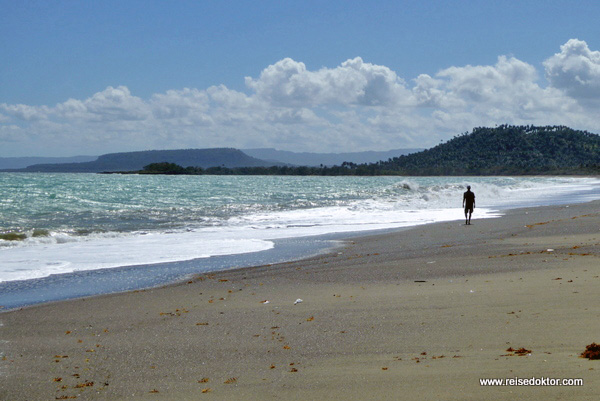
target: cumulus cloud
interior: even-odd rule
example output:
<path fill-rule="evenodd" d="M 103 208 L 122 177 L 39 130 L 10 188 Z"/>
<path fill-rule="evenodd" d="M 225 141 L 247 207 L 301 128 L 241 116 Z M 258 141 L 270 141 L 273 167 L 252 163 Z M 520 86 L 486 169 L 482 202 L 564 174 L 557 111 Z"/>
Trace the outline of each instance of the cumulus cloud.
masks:
<path fill-rule="evenodd" d="M 6 114 L 11 115 L 15 117 L 20 120 L 27 121 L 32 121 L 41 120 L 47 118 L 49 108 L 45 106 L 38 107 L 20 104 L 15 105 L 11 105 L 4 103 L 0 105 L 0 110 L 4 111 Z"/>
<path fill-rule="evenodd" d="M 176 119 L 187 118 L 199 114 L 204 114 L 208 109 L 208 105 L 209 99 L 206 93 L 197 89 L 184 88 L 183 90 L 170 90 L 163 94 L 154 94 L 150 101 L 150 105 L 153 115 L 159 119 Z"/>
<path fill-rule="evenodd" d="M 490 125 L 506 123 L 523 124 L 562 124 L 561 121 L 572 121 L 567 116 L 579 114 L 583 117 L 586 112 L 576 99 L 567 96 L 560 90 L 552 86 L 543 87 L 538 84 L 539 78 L 538 73 L 532 65 L 512 57 L 499 56 L 496 65 L 452 67 L 442 70 L 433 77 L 422 75 L 417 78 L 413 90 L 416 102 L 421 106 L 435 109 L 431 114 L 431 119 L 439 121 L 438 127 L 472 124 L 470 125 Z M 456 120 L 458 124 L 451 124 L 452 119 Z"/>
<path fill-rule="evenodd" d="M 289 108 L 284 108 L 277 110 L 268 116 L 269 121 L 276 123 L 289 124 L 316 124 L 324 122 L 323 120 L 319 119 L 315 113 L 311 110 L 306 108 L 293 109 Z"/>
<path fill-rule="evenodd" d="M 79 153 L 96 154 L 104 152 L 158 148 L 212 147 L 229 146 L 241 148 L 266 147 L 303 151 L 345 151 L 407 147 L 427 147 L 477 126 L 492 126 L 496 124 L 562 124 L 595 132 L 600 131 L 596 99 L 600 98 L 600 52 L 591 50 L 585 42 L 572 38 L 544 62 L 545 71 L 538 72 L 533 65 L 513 57 L 499 56 L 495 64 L 452 66 L 432 75 L 423 74 L 408 83 L 388 67 L 365 62 L 361 57 L 349 59 L 336 66 L 311 70 L 302 62 L 286 58 L 266 67 L 257 77 L 245 77 L 247 91 L 236 91 L 219 84 L 205 89 L 188 88 L 168 90 L 145 99 L 136 96 L 125 86 L 108 87 L 86 99 L 69 99 L 54 106 L 40 106 L 0 104 L 0 149 L 23 154 L 63 154 L 68 148 L 70 154 Z"/>
<path fill-rule="evenodd" d="M 254 91 L 258 97 L 268 102 L 294 106 L 303 105 L 311 106 L 332 104 L 376 106 L 395 105 L 402 101 L 409 93 L 401 79 L 388 67 L 365 63 L 360 56 L 346 61 L 336 68 L 322 68 L 316 71 L 308 71 L 304 63 L 295 61 L 289 58 L 284 59 L 264 69 L 257 80 L 246 76 L 246 85 Z"/>
<path fill-rule="evenodd" d="M 451 101 L 449 104 L 444 87 L 444 81 L 432 77 L 427 74 L 420 74 L 415 80 L 415 85 L 412 90 L 414 98 L 417 104 L 428 107 L 452 107 Z"/>
<path fill-rule="evenodd" d="M 74 99 L 70 99 L 63 103 L 56 106 L 52 112 L 69 119 L 81 119 L 100 122 L 119 121 L 144 120 L 149 116 L 150 112 L 148 104 L 138 97 L 132 96 L 128 88 L 124 86 L 120 86 L 116 88 L 109 86 L 104 91 L 96 93 L 89 98 L 83 101 Z"/>
<path fill-rule="evenodd" d="M 478 66 L 452 67 L 439 72 L 436 77 L 443 80 L 445 89 L 444 99 L 451 99 L 448 104 L 441 103 L 440 106 L 474 104 L 508 104 L 510 99 L 519 98 L 538 87 L 535 83 L 537 76 L 534 67 L 517 59 L 500 56 L 497 63 L 492 66 Z"/>
<path fill-rule="evenodd" d="M 586 42 L 576 39 L 571 39 L 565 44 L 561 46 L 561 52 L 554 55 L 544 62 L 544 66 L 546 70 L 546 75 L 551 85 L 556 88 L 561 89 L 574 98 L 579 99 L 598 99 L 600 96 L 600 51 L 594 51 L 590 50 Z"/>

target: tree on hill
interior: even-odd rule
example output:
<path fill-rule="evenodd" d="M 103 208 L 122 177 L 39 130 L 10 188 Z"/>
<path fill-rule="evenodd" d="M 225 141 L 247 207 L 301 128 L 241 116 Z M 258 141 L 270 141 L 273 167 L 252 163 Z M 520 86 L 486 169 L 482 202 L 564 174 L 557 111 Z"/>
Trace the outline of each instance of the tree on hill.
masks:
<path fill-rule="evenodd" d="M 561 126 L 550 126 L 544 127 L 503 125 L 495 128 L 475 128 L 471 133 L 458 136 L 445 143 L 419 153 L 394 158 L 379 164 L 382 169 L 395 171 L 405 175 L 471 175 L 562 174 L 581 173 L 598 171 L 600 166 L 600 136 L 583 131 L 577 131 Z"/>

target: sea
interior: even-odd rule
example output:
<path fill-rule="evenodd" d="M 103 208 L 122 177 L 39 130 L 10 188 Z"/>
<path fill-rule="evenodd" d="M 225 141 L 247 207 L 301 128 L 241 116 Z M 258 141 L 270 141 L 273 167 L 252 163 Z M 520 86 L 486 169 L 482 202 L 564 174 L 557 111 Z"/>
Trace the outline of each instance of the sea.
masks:
<path fill-rule="evenodd" d="M 0 311 L 38 303 L 152 287 L 186 279 L 194 274 L 246 266 L 270 264 L 306 257 L 330 250 L 344 238 L 382 230 L 395 230 L 427 223 L 464 220 L 461 196 L 470 184 L 477 197 L 473 219 L 500 217 L 506 209 L 522 207 L 583 202 L 600 199 L 600 179 L 591 177 L 353 177 L 277 176 L 181 176 L 25 173 L 0 173 Z"/>

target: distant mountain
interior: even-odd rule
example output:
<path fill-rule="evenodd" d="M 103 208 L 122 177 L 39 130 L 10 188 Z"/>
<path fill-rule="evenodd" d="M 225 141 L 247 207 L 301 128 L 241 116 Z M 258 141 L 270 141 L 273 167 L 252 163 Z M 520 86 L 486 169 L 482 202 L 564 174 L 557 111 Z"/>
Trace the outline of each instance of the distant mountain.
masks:
<path fill-rule="evenodd" d="M 495 128 L 474 128 L 471 134 L 466 133 L 425 151 L 395 158 L 374 167 L 378 174 L 391 173 L 406 175 L 486 175 L 569 174 L 600 174 L 600 136 L 586 131 L 578 131 L 562 126 L 547 126 L 543 127 L 503 125 Z"/>
<path fill-rule="evenodd" d="M 97 156 L 76 156 L 72 157 L 10 157 L 4 158 L 0 157 L 0 169 L 20 169 L 36 164 L 46 164 L 69 163 L 89 162 L 97 159 Z"/>
<path fill-rule="evenodd" d="M 186 167 L 190 166 L 206 168 L 220 166 L 229 168 L 246 167 L 266 167 L 280 164 L 257 159 L 247 155 L 239 150 L 231 148 L 215 148 L 213 149 L 158 150 L 131 152 L 105 154 L 92 161 L 77 163 L 43 164 L 32 165 L 15 171 L 28 172 L 68 172 L 79 173 L 83 172 L 90 173 L 124 171 L 142 170 L 144 166 L 153 163 L 160 163 L 164 162 L 173 163 Z"/>
<path fill-rule="evenodd" d="M 253 157 L 239 150 L 229 148 L 152 151 L 106 154 L 91 162 L 59 164 L 41 164 L 14 171 L 49 172 L 96 172 L 127 171 L 136 172 L 153 163 L 170 163 L 184 167 L 198 167 L 207 171 L 193 170 L 184 173 L 205 174 L 268 174 L 291 175 L 515 175 L 600 174 L 600 136 L 589 132 L 575 130 L 562 126 L 515 126 L 504 125 L 494 128 L 477 127 L 470 133 L 465 133 L 437 146 L 420 152 L 391 157 L 389 152 L 367 152 L 332 154 L 318 154 L 277 151 L 272 149 L 253 149 L 244 151 L 262 158 Z M 352 161 L 360 155 L 373 157 L 374 162 Z M 283 163 L 290 163 L 303 167 L 289 167 Z M 410 152 L 406 148 L 390 152 Z M 154 173 L 165 173 L 162 168 Z M 335 167 L 313 167 L 322 165 Z M 167 173 L 181 173 L 174 170 Z"/>
<path fill-rule="evenodd" d="M 420 151 L 423 149 L 398 149 L 387 151 L 372 151 L 339 153 L 321 153 L 299 152 L 283 151 L 270 148 L 257 148 L 255 149 L 243 149 L 242 151 L 249 155 L 263 160 L 276 161 L 289 164 L 301 166 L 318 166 L 322 165 L 327 166 L 340 165 L 344 162 L 348 162 L 360 164 L 365 163 L 374 163 L 380 161 L 386 161 L 391 158 Z"/>

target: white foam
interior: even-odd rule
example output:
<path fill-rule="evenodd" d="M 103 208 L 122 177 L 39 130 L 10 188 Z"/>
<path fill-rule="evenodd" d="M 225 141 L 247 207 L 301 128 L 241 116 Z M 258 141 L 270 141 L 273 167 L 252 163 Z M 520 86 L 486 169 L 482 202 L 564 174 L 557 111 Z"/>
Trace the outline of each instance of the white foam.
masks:
<path fill-rule="evenodd" d="M 275 246 L 271 240 L 328 234 L 394 228 L 462 218 L 460 209 L 407 210 L 395 209 L 389 205 L 383 207 L 379 202 L 367 201 L 344 207 L 330 207 L 255 214 L 229 219 L 226 226 L 208 227 L 170 233 L 97 234 L 92 236 L 63 238 L 58 242 L 48 238 L 2 250 L 2 262 L 0 266 L 0 281 L 24 280 L 77 271 L 189 260 L 221 255 L 237 254 L 267 250 Z M 478 218 L 497 216 L 491 210 L 479 209 Z"/>
<path fill-rule="evenodd" d="M 101 233 L 83 236 L 55 232 L 48 237 L 31 237 L 23 241 L 0 241 L 0 281 L 23 280 L 76 271 L 189 260 L 214 256 L 262 251 L 274 247 L 273 240 L 316 235 L 403 227 L 441 221 L 462 220 L 464 216 L 461 206 L 465 182 L 471 182 L 477 196 L 477 208 L 474 217 L 478 219 L 500 216 L 494 209 L 500 207 L 543 204 L 562 196 L 571 201 L 569 194 L 597 188 L 600 180 L 594 179 L 543 178 L 517 179 L 508 177 L 492 178 L 418 178 L 389 183 L 374 190 L 372 198 L 338 202 L 332 206 L 274 211 L 263 211 L 215 220 L 210 226 L 195 226 L 181 231 L 165 232 Z"/>
<path fill-rule="evenodd" d="M 13 247 L 2 251 L 2 262 L 0 266 L 0 281 L 23 280 L 76 271 L 169 262 L 204 258 L 212 256 L 262 251 L 273 247 L 273 242 L 256 239 L 236 238 L 206 238 L 194 232 L 181 232 L 177 233 L 164 233 L 134 234 L 127 236 L 86 238 L 82 240 L 46 245 Z"/>

